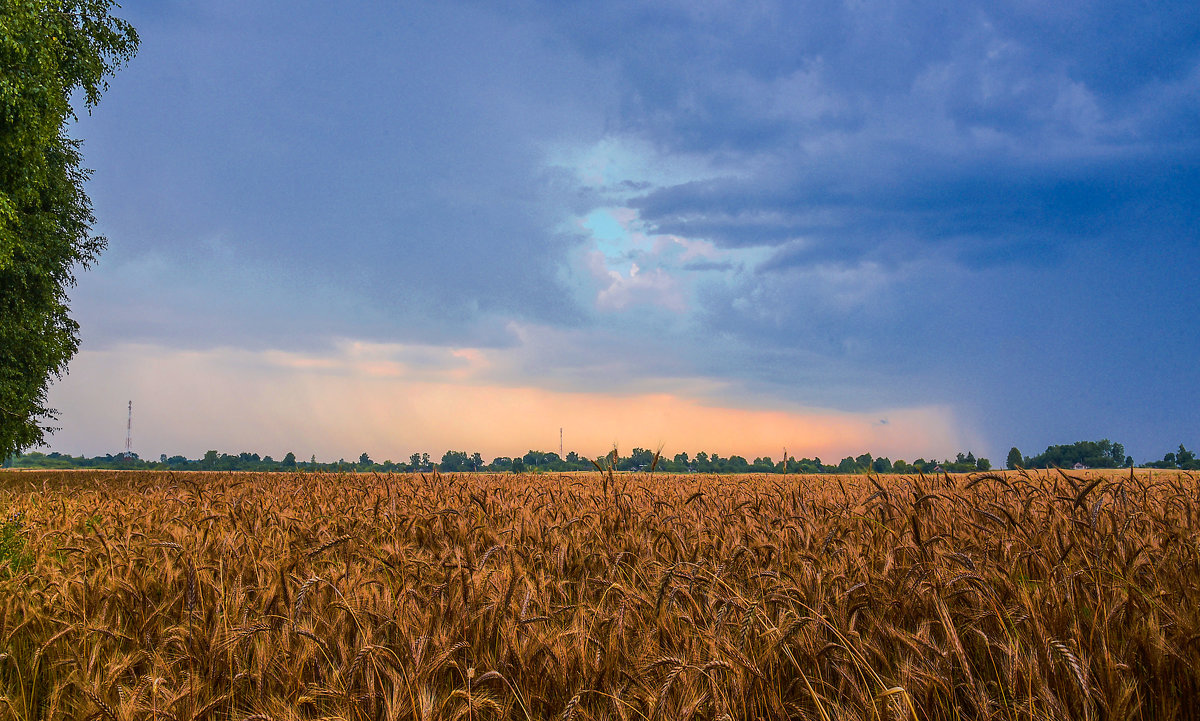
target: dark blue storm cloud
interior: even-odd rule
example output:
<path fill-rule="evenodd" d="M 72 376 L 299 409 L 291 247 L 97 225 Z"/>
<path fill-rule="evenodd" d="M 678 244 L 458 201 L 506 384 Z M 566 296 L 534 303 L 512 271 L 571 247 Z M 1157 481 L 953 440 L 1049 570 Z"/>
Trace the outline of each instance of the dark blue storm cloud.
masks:
<path fill-rule="evenodd" d="M 520 344 L 514 324 L 557 328 L 584 347 L 542 350 L 538 374 L 561 373 L 598 391 L 649 375 L 717 378 L 751 396 L 836 408 L 947 404 L 990 441 L 990 453 L 1108 435 L 1142 456 L 1200 439 L 1200 388 L 1189 368 L 1200 351 L 1195 284 L 1200 248 L 1200 8 L 1186 2 L 583 2 L 336 4 L 312 2 L 192 3 L 130 0 L 124 9 L 143 35 L 143 51 L 79 128 L 95 178 L 90 189 L 111 247 L 100 269 L 84 278 L 76 305 L 90 343 L 141 340 L 174 345 L 311 346 L 336 338 L 494 346 Z"/>
<path fill-rule="evenodd" d="M 705 287 L 699 326 L 728 341 L 726 352 L 705 355 L 706 370 L 793 391 L 802 401 L 845 406 L 949 398 L 995 436 L 1022 442 L 1070 442 L 1089 433 L 1119 436 L 1145 450 L 1166 434 L 1197 434 L 1197 386 L 1174 360 L 1200 350 L 1191 329 L 1200 306 L 1192 287 L 1200 252 L 1200 12 L 1192 3 L 1083 3 L 1052 7 L 1025 3 L 837 3 L 658 7 L 653 23 L 631 6 L 599 4 L 586 14 L 559 10 L 557 25 L 594 59 L 616 61 L 622 73 L 621 124 L 667 152 L 705 153 L 728 174 L 655 188 L 628 201 L 653 231 L 709 241 L 724 249 L 769 248 L 752 275 Z"/>

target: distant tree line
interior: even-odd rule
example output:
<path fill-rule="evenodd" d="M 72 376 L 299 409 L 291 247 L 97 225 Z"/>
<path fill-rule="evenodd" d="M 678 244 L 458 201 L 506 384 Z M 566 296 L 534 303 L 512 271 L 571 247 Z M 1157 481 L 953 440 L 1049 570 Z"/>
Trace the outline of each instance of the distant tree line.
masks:
<path fill-rule="evenodd" d="M 824 463 L 820 457 L 798 459 L 791 455 L 777 461 L 767 455 L 749 460 L 739 455 L 724 457 L 715 452 L 679 453 L 669 457 L 644 448 L 635 448 L 626 456 L 615 451 L 592 459 L 573 451 L 560 458 L 559 453 L 530 450 L 522 456 L 494 457 L 489 463 L 478 452 L 446 451 L 438 460 L 427 453 L 413 453 L 404 461 L 374 461 L 364 452 L 355 460 L 317 461 L 315 456 L 300 461 L 291 451 L 281 459 L 245 452 L 233 455 L 211 450 L 198 459 L 162 454 L 157 461 L 140 458 L 137 454 L 110 454 L 88 458 L 57 453 L 33 452 L 8 458 L 2 467 L 71 468 L 286 472 L 431 472 L 435 466 L 442 472 L 470 472 L 580 471 L 612 468 L 619 471 L 655 470 L 676 473 L 797 473 L 816 474 L 901 473 L 955 473 L 991 470 L 991 462 L 968 451 L 943 460 L 919 458 L 911 462 L 864 454 L 846 457 L 835 463 Z M 1008 452 L 1006 468 L 1107 468 L 1132 467 L 1134 463 L 1122 444 L 1106 440 L 1051 446 L 1035 457 L 1024 456 L 1015 446 Z M 1194 453 L 1180 444 L 1177 451 L 1165 454 L 1163 460 L 1143 463 L 1143 467 L 1200 470 L 1200 463 Z"/>
<path fill-rule="evenodd" d="M 1166 453 L 1161 461 L 1150 462 L 1144 465 L 1149 467 L 1162 468 L 1176 468 L 1188 470 L 1200 470 L 1200 463 L 1193 452 L 1186 449 L 1183 444 L 1180 444 L 1177 452 L 1170 452 Z"/>
<path fill-rule="evenodd" d="M 1023 456 L 1016 447 L 1011 448 L 1006 459 L 1006 467 L 1010 469 L 1021 468 L 1035 468 L 1042 469 L 1054 467 L 1065 468 L 1072 468 L 1078 465 L 1088 468 L 1110 468 L 1129 467 L 1133 465 L 1133 458 L 1126 455 L 1124 447 L 1121 443 L 1115 443 L 1107 439 L 1099 441 L 1080 441 L 1070 445 L 1054 445 L 1047 447 L 1046 451 L 1034 457 Z"/>
<path fill-rule="evenodd" d="M 383 472 L 430 472 L 436 467 L 442 472 L 466 472 L 580 471 L 612 468 L 619 471 L 654 470 L 677 473 L 867 473 L 962 472 L 991 469 L 987 458 L 976 458 L 970 451 L 942 461 L 920 458 L 910 463 L 864 453 L 858 456 L 847 456 L 835 464 L 824 463 L 819 457 L 796 459 L 793 455 L 777 461 L 768 456 L 748 460 L 739 455 L 724 457 L 715 452 L 679 453 L 669 457 L 641 448 L 634 448 L 627 456 L 614 452 L 593 459 L 571 451 L 561 458 L 558 453 L 530 450 L 522 456 L 494 458 L 487 463 L 478 452 L 446 451 L 438 461 L 426 453 L 414 453 L 403 462 L 372 460 L 366 452 L 356 460 L 339 459 L 335 462 L 318 462 L 313 455 L 308 461 L 300 460 L 290 451 L 282 459 L 246 452 L 233 455 L 211 450 L 198 459 L 162 454 L 157 461 L 142 458 L 136 454 L 110 454 L 89 458 L 53 452 L 48 454 L 34 452 L 9 458 L 3 467 L 232 471 Z"/>
<path fill-rule="evenodd" d="M 1023 468 L 1041 469 L 1054 467 L 1069 468 L 1080 466 L 1087 468 L 1114 468 L 1131 467 L 1135 465 L 1132 457 L 1127 455 L 1122 444 L 1105 439 L 1100 441 L 1082 441 L 1069 445 L 1051 445 L 1043 453 L 1033 457 L 1023 456 L 1017 447 L 1010 448 L 1005 464 L 1008 469 Z M 1181 442 L 1176 452 L 1167 452 L 1162 460 L 1145 462 L 1139 467 L 1192 470 L 1200 470 L 1200 463 L 1193 452 L 1188 450 Z"/>

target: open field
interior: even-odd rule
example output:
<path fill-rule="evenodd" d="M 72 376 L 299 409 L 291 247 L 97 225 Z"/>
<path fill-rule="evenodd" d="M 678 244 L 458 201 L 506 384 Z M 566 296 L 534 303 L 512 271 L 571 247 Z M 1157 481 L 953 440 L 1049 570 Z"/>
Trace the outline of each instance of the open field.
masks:
<path fill-rule="evenodd" d="M 629 474 L 398 476 L 106 473 L 12 472 L 0 474 L 0 705 L 1 719 L 572 719 L 1161 719 L 1200 716 L 1200 489 L 1192 475 L 1160 471 L 974 474 L 967 476 L 680 476 Z"/>

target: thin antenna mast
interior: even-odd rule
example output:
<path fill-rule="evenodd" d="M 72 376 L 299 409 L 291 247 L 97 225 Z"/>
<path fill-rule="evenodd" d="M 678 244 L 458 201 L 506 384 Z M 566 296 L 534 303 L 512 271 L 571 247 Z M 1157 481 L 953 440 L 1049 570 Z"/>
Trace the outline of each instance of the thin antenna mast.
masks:
<path fill-rule="evenodd" d="M 124 456 L 127 458 L 132 458 L 132 403 L 131 399 L 128 403 L 127 438 L 126 438 Z"/>
<path fill-rule="evenodd" d="M 560 449 L 559 458 L 562 459 L 563 457 L 563 429 L 564 428 L 560 427 Z"/>

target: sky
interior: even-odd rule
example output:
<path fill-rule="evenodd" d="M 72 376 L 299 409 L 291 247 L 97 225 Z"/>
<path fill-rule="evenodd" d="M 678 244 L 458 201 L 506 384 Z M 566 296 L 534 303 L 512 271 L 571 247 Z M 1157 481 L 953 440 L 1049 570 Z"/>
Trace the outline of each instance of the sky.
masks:
<path fill-rule="evenodd" d="M 308 0 L 126 0 L 117 13 L 138 27 L 141 50 L 73 129 L 93 174 L 87 188 L 108 250 L 70 293 L 82 348 L 49 400 L 61 413 L 49 449 L 92 456 L 124 449 L 127 401 L 133 400 L 133 449 L 145 458 L 220 452 L 403 460 L 413 452 L 480 451 L 487 458 L 559 447 L 590 455 L 639 447 L 675 452 L 837 458 L 866 452 L 911 460 L 971 451 L 1001 464 L 1011 445 L 1032 456 L 1051 444 L 1112 438 L 1140 462 L 1200 439 L 1200 7 L 1193 2 L 917 2 L 909 1 L 773 2 L 316 2 Z"/>

